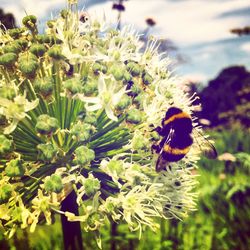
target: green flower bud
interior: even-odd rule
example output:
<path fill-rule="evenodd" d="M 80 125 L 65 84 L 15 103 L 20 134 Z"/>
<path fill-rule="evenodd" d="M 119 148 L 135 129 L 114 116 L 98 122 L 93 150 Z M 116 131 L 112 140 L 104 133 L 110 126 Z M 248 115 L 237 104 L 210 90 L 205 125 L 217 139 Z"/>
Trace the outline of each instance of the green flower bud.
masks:
<path fill-rule="evenodd" d="M 62 49 L 61 46 L 57 45 L 55 45 L 48 50 L 48 55 L 55 60 L 59 60 L 64 59 L 64 57 L 62 53 Z"/>
<path fill-rule="evenodd" d="M 43 78 L 39 78 L 35 80 L 34 85 L 34 86 L 38 93 L 42 95 L 42 96 L 46 98 L 46 97 L 51 95 L 53 91 L 54 81 L 52 77 L 47 77 Z"/>
<path fill-rule="evenodd" d="M 119 31 L 115 30 L 117 29 L 110 28 L 108 32 L 109 33 L 111 37 L 115 37 L 115 36 L 119 35 Z"/>
<path fill-rule="evenodd" d="M 122 110 L 126 108 L 130 105 L 131 105 L 132 101 L 131 103 L 131 98 L 125 94 L 126 95 L 123 95 L 116 107 L 118 110 Z"/>
<path fill-rule="evenodd" d="M 67 18 L 67 17 L 69 13 L 70 12 L 66 9 L 62 9 L 64 10 L 61 10 L 60 14 L 62 18 L 65 18 L 63 19 Z"/>
<path fill-rule="evenodd" d="M 9 198 L 10 199 L 12 195 L 12 186 L 9 184 L 3 184 L 0 188 L 0 205 L 1 205 L 8 202 Z"/>
<path fill-rule="evenodd" d="M 119 51 L 114 51 L 112 55 L 114 59 L 114 60 L 118 61 L 120 59 L 121 55 Z"/>
<path fill-rule="evenodd" d="M 141 93 L 140 94 L 136 96 L 133 100 L 133 104 L 134 103 L 138 105 L 142 105 L 143 100 L 145 100 L 144 95 L 145 94 Z"/>
<path fill-rule="evenodd" d="M 38 57 L 42 57 L 46 51 L 46 47 L 44 45 L 40 44 L 33 44 L 30 48 L 30 52 Z"/>
<path fill-rule="evenodd" d="M 97 90 L 97 82 L 93 80 L 89 81 L 86 81 L 88 82 L 84 84 L 83 89 L 83 93 L 88 96 L 89 95 L 90 95 L 96 92 Z"/>
<path fill-rule="evenodd" d="M 74 160 L 77 164 L 82 165 L 87 165 L 85 164 L 92 162 L 90 161 L 94 160 L 95 156 L 95 152 L 91 149 L 87 148 L 89 147 L 83 146 L 78 147 L 75 151 L 75 160 Z"/>
<path fill-rule="evenodd" d="M 122 38 L 118 37 L 116 37 L 115 40 L 115 45 L 118 46 L 120 44 L 122 44 L 123 40 Z"/>
<path fill-rule="evenodd" d="M 46 177 L 44 185 L 44 187 L 47 192 L 51 192 L 60 193 L 62 191 L 63 187 L 61 176 L 60 176 L 56 174 L 52 174 L 50 177 Z"/>
<path fill-rule="evenodd" d="M 3 52 L 6 53 L 13 53 L 18 54 L 22 49 L 22 48 L 18 43 L 14 42 L 11 42 L 13 43 L 7 45 L 3 47 Z"/>
<path fill-rule="evenodd" d="M 140 110 L 136 109 L 131 109 L 130 111 L 129 109 L 126 120 L 131 123 L 137 124 L 143 121 L 143 114 Z"/>
<path fill-rule="evenodd" d="M 71 134 L 75 136 L 78 140 L 84 142 L 88 140 L 91 136 L 92 130 L 92 126 L 90 124 L 86 123 L 83 123 L 79 122 L 75 124 L 74 124 L 71 130 L 70 131 Z"/>
<path fill-rule="evenodd" d="M 29 15 L 25 17 L 22 19 L 22 21 L 23 25 L 27 27 L 29 29 L 34 29 L 36 26 L 37 18 L 33 15 Z"/>
<path fill-rule="evenodd" d="M 40 44 L 44 43 L 45 37 L 49 36 L 44 34 L 43 34 L 39 34 L 36 36 L 36 40 L 40 43 L 42 43 Z"/>
<path fill-rule="evenodd" d="M 160 77 L 161 79 L 165 79 L 169 76 L 168 75 L 166 71 L 161 71 L 160 73 Z"/>
<path fill-rule="evenodd" d="M 40 34 L 36 36 L 36 39 L 39 43 L 43 44 L 45 43 L 51 45 L 57 44 L 61 44 L 63 42 L 55 36 L 51 35 L 44 34 Z"/>
<path fill-rule="evenodd" d="M 133 77 L 138 76 L 140 75 L 141 71 L 139 64 L 134 62 L 129 62 L 126 66 L 128 71 L 131 73 Z"/>
<path fill-rule="evenodd" d="M 108 168 L 110 172 L 114 172 L 117 173 L 118 177 L 124 170 L 123 165 L 121 161 L 116 160 L 112 160 L 107 164 L 107 168 Z"/>
<path fill-rule="evenodd" d="M 14 53 L 7 53 L 0 56 L 0 65 L 8 67 L 12 66 L 17 60 L 17 55 Z"/>
<path fill-rule="evenodd" d="M 89 196 L 94 195 L 100 188 L 101 187 L 100 182 L 97 178 L 90 177 L 86 179 L 83 184 L 86 195 Z"/>
<path fill-rule="evenodd" d="M 84 122 L 92 125 L 96 126 L 97 122 L 97 118 L 95 114 L 93 113 L 87 113 L 84 119 Z"/>
<path fill-rule="evenodd" d="M 28 45 L 28 41 L 24 39 L 19 39 L 14 42 L 18 43 L 21 47 L 22 49 L 26 49 Z"/>
<path fill-rule="evenodd" d="M 25 53 L 19 58 L 18 63 L 18 67 L 21 72 L 28 78 L 32 78 L 36 76 L 35 75 L 39 65 L 38 64 L 37 57 L 34 55 L 30 53 Z"/>
<path fill-rule="evenodd" d="M 155 131 L 154 130 L 151 134 L 152 141 L 153 140 L 158 141 L 160 139 L 160 135 Z"/>
<path fill-rule="evenodd" d="M 10 36 L 14 39 L 18 39 L 24 31 L 22 28 L 12 28 L 14 29 L 9 29 L 8 32 Z"/>
<path fill-rule="evenodd" d="M 52 20 L 48 20 L 50 21 L 46 21 L 48 22 L 46 23 L 49 28 L 53 28 L 55 24 L 56 23 Z"/>
<path fill-rule="evenodd" d="M 23 165 L 22 166 L 22 161 L 19 159 L 14 159 L 12 160 L 7 163 L 6 164 L 5 172 L 7 176 L 12 177 L 19 177 L 23 176 L 25 171 Z"/>
<path fill-rule="evenodd" d="M 5 98 L 11 100 L 13 100 L 16 95 L 16 93 L 15 89 L 11 87 L 3 86 L 4 87 L 0 88 L 0 97 Z"/>
<path fill-rule="evenodd" d="M 13 148 L 13 141 L 9 139 L 3 135 L 0 135 L 0 155 L 3 155 L 7 153 L 11 152 L 11 151 Z"/>
<path fill-rule="evenodd" d="M 52 143 L 48 143 L 46 144 L 41 144 L 37 145 L 38 153 L 38 159 L 44 161 L 49 161 L 53 160 L 53 158 L 57 155 L 58 151 L 58 150 Z"/>
<path fill-rule="evenodd" d="M 141 87 L 136 84 L 133 84 L 130 90 L 133 95 L 135 96 L 141 93 L 142 89 L 140 88 Z"/>
<path fill-rule="evenodd" d="M 147 85 L 151 84 L 153 82 L 153 78 L 150 74 L 146 73 L 143 73 L 142 78 L 144 84 Z"/>
<path fill-rule="evenodd" d="M 80 79 L 81 78 L 71 78 L 67 80 L 63 83 L 64 88 L 71 94 L 73 95 L 78 93 L 82 93 L 83 89 L 83 85 Z"/>
<path fill-rule="evenodd" d="M 125 69 L 119 65 L 113 64 L 115 65 L 112 65 L 110 69 L 110 73 L 114 76 L 114 78 L 118 81 L 122 80 L 124 77 Z"/>
<path fill-rule="evenodd" d="M 132 140 L 132 149 L 135 150 L 139 150 L 146 149 L 148 144 L 149 144 L 149 141 L 141 134 L 135 134 Z"/>
<path fill-rule="evenodd" d="M 48 135 L 55 132 L 59 127 L 59 124 L 57 119 L 53 117 L 48 116 L 50 115 L 43 114 L 38 117 L 36 126 L 35 127 L 38 133 L 42 134 L 43 135 Z"/>
<path fill-rule="evenodd" d="M 127 83 L 132 80 L 132 78 L 131 74 L 127 71 L 125 71 L 124 73 L 123 80 L 124 78 L 124 83 Z"/>
<path fill-rule="evenodd" d="M 106 74 L 108 69 L 106 65 L 99 62 L 95 62 L 92 67 L 92 69 L 94 73 L 95 74 L 99 74 L 99 72 L 101 72 L 105 74 Z"/>

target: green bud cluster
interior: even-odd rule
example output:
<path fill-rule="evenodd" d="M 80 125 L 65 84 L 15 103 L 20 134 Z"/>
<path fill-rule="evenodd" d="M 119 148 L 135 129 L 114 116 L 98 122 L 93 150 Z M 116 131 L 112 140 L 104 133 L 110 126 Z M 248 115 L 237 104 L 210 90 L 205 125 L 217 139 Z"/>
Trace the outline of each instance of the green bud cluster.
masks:
<path fill-rule="evenodd" d="M 82 93 L 83 89 L 83 84 L 80 78 L 76 77 L 75 78 L 71 78 L 67 80 L 64 82 L 63 83 L 64 88 L 68 91 L 67 92 L 73 95 L 77 93 Z"/>
<path fill-rule="evenodd" d="M 62 179 L 61 176 L 60 176 L 56 174 L 52 174 L 51 176 L 46 178 L 44 183 L 44 187 L 47 192 L 51 192 L 60 193 L 62 191 L 63 187 Z"/>
<path fill-rule="evenodd" d="M 46 47 L 42 44 L 34 44 L 29 48 L 31 49 L 29 49 L 31 53 L 38 57 L 42 57 L 46 51 Z"/>
<path fill-rule="evenodd" d="M 12 151 L 13 147 L 13 141 L 9 139 L 4 135 L 1 135 L 0 133 L 0 155 L 3 155 L 8 153 Z"/>
<path fill-rule="evenodd" d="M 54 79 L 51 77 L 46 77 L 42 78 L 37 78 L 34 83 L 35 90 L 45 98 L 51 95 L 53 91 L 54 85 Z"/>
<path fill-rule="evenodd" d="M 125 69 L 121 66 L 123 65 L 118 65 L 114 64 L 114 66 L 113 64 L 109 70 L 110 72 L 114 77 L 117 81 L 123 80 L 125 72 Z"/>
<path fill-rule="evenodd" d="M 135 62 L 130 62 L 128 63 L 127 63 L 126 67 L 129 72 L 130 72 L 133 77 L 139 76 L 141 73 L 141 69 L 139 64 Z"/>
<path fill-rule="evenodd" d="M 5 184 L 1 186 L 0 191 L 0 205 L 5 204 L 3 203 L 9 202 L 7 201 L 11 198 L 13 190 L 12 191 L 12 186 L 9 184 Z"/>
<path fill-rule="evenodd" d="M 57 119 L 53 117 L 48 116 L 50 115 L 43 114 L 38 117 L 37 122 L 35 127 L 38 133 L 40 133 L 42 135 L 49 135 L 53 133 L 59 128 L 59 124 Z"/>
<path fill-rule="evenodd" d="M 14 29 L 10 29 L 9 28 L 8 33 L 13 39 L 17 39 L 21 37 L 21 36 L 24 31 L 24 29 L 20 28 L 12 28 Z"/>
<path fill-rule="evenodd" d="M 31 30 L 34 30 L 36 28 L 36 24 L 37 20 L 36 16 L 32 15 L 27 15 L 27 16 L 23 18 L 22 22 L 24 26 Z"/>
<path fill-rule="evenodd" d="M 74 124 L 70 131 L 71 134 L 76 137 L 78 141 L 85 142 L 90 138 L 93 131 L 93 127 L 89 124 L 87 123 L 83 123 L 79 121 L 78 123 Z"/>
<path fill-rule="evenodd" d="M 25 76 L 28 78 L 34 78 L 39 65 L 38 63 L 38 59 L 37 58 L 34 54 L 30 53 L 23 53 L 19 58 L 18 63 L 18 67 L 19 69 L 23 74 Z"/>
<path fill-rule="evenodd" d="M 87 148 L 89 147 L 83 146 L 78 147 L 75 151 L 75 160 L 74 158 L 75 163 L 83 166 L 89 163 L 93 160 L 94 160 L 95 156 L 95 152 L 91 149 Z"/>
<path fill-rule="evenodd" d="M 22 160 L 18 159 L 14 159 L 12 160 L 7 163 L 6 164 L 5 172 L 7 176 L 12 177 L 20 177 L 24 175 L 25 170 L 23 165 Z"/>
<path fill-rule="evenodd" d="M 3 52 L 6 53 L 13 53 L 17 54 L 21 52 L 22 48 L 20 44 L 16 42 L 13 42 L 3 47 Z"/>
<path fill-rule="evenodd" d="M 87 96 L 91 95 L 97 91 L 97 82 L 93 80 L 90 80 L 86 82 L 83 86 L 83 93 Z"/>
<path fill-rule="evenodd" d="M 22 50 L 25 50 L 28 46 L 29 43 L 28 40 L 24 39 L 25 38 L 21 38 L 15 41 L 15 42 L 20 45 Z"/>
<path fill-rule="evenodd" d="M 124 169 L 121 161 L 116 160 L 112 160 L 108 163 L 107 168 L 108 168 L 110 172 L 114 172 L 118 174 L 116 175 L 120 175 L 123 171 Z"/>
<path fill-rule="evenodd" d="M 13 100 L 16 95 L 16 92 L 14 88 L 12 87 L 2 86 L 4 87 L 0 87 L 0 97 L 5 98 L 11 100 Z"/>
<path fill-rule="evenodd" d="M 49 143 L 45 144 L 39 144 L 37 145 L 38 153 L 38 160 L 45 161 L 45 162 L 52 161 L 55 157 L 57 155 L 58 151 L 57 147 L 53 144 L 52 143 Z"/>
<path fill-rule="evenodd" d="M 60 60 L 64 59 L 64 57 L 62 53 L 62 50 L 60 45 L 55 45 L 48 50 L 48 54 L 52 59 L 56 60 Z"/>
<path fill-rule="evenodd" d="M 60 44 L 62 41 L 56 37 L 52 35 L 42 34 L 40 34 L 36 36 L 37 41 L 42 44 L 44 43 L 49 45 L 51 46 L 55 44 Z"/>
<path fill-rule="evenodd" d="M 95 62 L 92 66 L 92 71 L 93 69 L 94 74 L 99 74 L 99 72 L 101 72 L 105 74 L 106 74 L 108 70 L 107 66 L 103 63 L 99 62 Z"/>
<path fill-rule="evenodd" d="M 128 111 L 126 120 L 131 123 L 137 124 L 142 122 L 144 117 L 143 118 L 143 114 L 140 110 L 136 109 L 132 109 Z"/>
<path fill-rule="evenodd" d="M 117 105 L 116 108 L 121 111 L 128 107 L 128 106 L 132 104 L 131 98 L 127 95 L 125 95 L 127 94 L 123 95 L 121 99 Z"/>
<path fill-rule="evenodd" d="M 17 55 L 15 53 L 11 52 L 7 53 L 6 53 L 0 56 L 0 65 L 7 67 L 10 67 L 14 65 L 17 60 Z"/>
<path fill-rule="evenodd" d="M 146 85 L 148 85 L 152 83 L 153 82 L 153 78 L 149 73 L 143 72 L 142 77 L 143 83 Z"/>
<path fill-rule="evenodd" d="M 100 185 L 100 181 L 96 178 L 87 178 L 84 182 L 83 184 L 85 192 L 86 195 L 89 196 L 93 195 L 99 190 L 101 186 Z"/>

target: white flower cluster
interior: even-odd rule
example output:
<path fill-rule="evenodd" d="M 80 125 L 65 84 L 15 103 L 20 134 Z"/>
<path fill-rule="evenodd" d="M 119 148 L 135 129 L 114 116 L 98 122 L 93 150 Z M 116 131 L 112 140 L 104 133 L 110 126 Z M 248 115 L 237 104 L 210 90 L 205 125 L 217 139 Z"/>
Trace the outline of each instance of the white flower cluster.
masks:
<path fill-rule="evenodd" d="M 158 227 L 157 218 L 182 218 L 195 207 L 194 200 L 195 195 L 192 190 L 196 183 L 191 171 L 197 161 L 198 151 L 195 146 L 182 161 L 166 165 L 166 169 L 157 174 L 155 167 L 158 155 L 152 152 L 151 146 L 161 138 L 155 138 L 152 128 L 159 126 L 167 111 L 171 106 L 175 106 L 192 115 L 192 102 L 179 86 L 179 80 L 172 77 L 167 68 L 169 61 L 157 52 L 158 44 L 155 38 L 149 41 L 145 50 L 141 52 L 142 45 L 136 32 L 130 27 L 124 27 L 121 31 L 110 28 L 103 22 L 89 18 L 82 22 L 81 14 L 69 10 L 62 11 L 60 17 L 49 22 L 46 34 L 37 34 L 35 16 L 25 16 L 22 28 L 7 31 L 0 36 L 0 179 L 0 227 L 12 236 L 19 224 L 22 229 L 30 225 L 33 232 L 42 215 L 50 225 L 52 212 L 65 214 L 70 221 L 79 221 L 83 223 L 85 230 L 98 230 L 110 217 L 116 222 L 125 221 L 131 229 L 141 231 L 143 224 L 153 229 Z M 78 195 L 76 201 L 80 209 L 80 216 L 67 211 L 60 211 L 60 204 L 72 190 Z"/>

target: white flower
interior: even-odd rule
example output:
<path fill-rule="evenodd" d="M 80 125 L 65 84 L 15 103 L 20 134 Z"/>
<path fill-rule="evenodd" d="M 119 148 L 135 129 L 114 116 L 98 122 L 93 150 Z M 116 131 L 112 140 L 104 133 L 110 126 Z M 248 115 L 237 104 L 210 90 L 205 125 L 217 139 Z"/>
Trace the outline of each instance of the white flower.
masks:
<path fill-rule="evenodd" d="M 115 107 L 119 102 L 122 96 L 122 95 L 126 93 L 125 88 L 127 87 L 122 87 L 119 89 L 117 89 L 117 85 L 115 81 L 110 77 L 105 77 L 104 75 L 100 74 L 98 82 L 98 96 L 96 97 L 87 97 L 81 94 L 77 95 L 80 100 L 86 103 L 86 109 L 89 111 L 93 111 L 97 110 L 104 109 L 107 115 L 107 117 L 111 119 L 111 120 L 118 121 L 118 119 L 114 114 L 114 109 Z M 88 104 L 93 104 L 91 105 Z"/>
<path fill-rule="evenodd" d="M 4 115 L 7 119 L 11 121 L 10 125 L 4 129 L 4 134 L 9 134 L 14 131 L 19 121 L 20 121 L 26 117 L 29 117 L 27 113 L 29 111 L 33 109 L 38 105 L 39 101 L 39 99 L 32 101 L 31 102 L 27 100 L 25 94 L 22 96 L 20 95 L 15 97 L 13 101 L 3 98 L 0 97 L 0 115 Z"/>
<path fill-rule="evenodd" d="M 150 192 L 153 190 L 147 188 L 146 185 L 142 186 L 143 185 L 137 185 L 132 188 L 128 193 L 124 193 L 122 192 L 118 195 L 118 199 L 121 201 L 122 209 L 123 209 L 122 213 L 124 218 L 132 230 L 136 230 L 139 229 L 141 235 L 141 224 L 147 225 L 153 229 L 155 229 L 156 225 L 152 217 L 156 217 L 160 216 L 158 212 L 154 207 L 152 204 L 155 194 L 155 192 Z"/>

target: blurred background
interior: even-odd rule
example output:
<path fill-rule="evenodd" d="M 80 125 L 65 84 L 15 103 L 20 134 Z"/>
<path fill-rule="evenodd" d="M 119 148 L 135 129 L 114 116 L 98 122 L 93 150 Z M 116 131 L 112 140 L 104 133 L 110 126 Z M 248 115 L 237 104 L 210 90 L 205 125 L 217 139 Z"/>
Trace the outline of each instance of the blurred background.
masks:
<path fill-rule="evenodd" d="M 141 41 L 145 43 L 153 35 L 161 41 L 159 52 L 166 52 L 172 62 L 170 69 L 174 75 L 182 76 L 183 82 L 188 84 L 187 92 L 191 95 L 196 91 L 201 99 L 202 109 L 196 114 L 210 136 L 214 141 L 219 156 L 216 160 L 200 159 L 200 168 L 196 172 L 200 185 L 196 188 L 199 194 L 197 210 L 183 221 L 174 220 L 161 222 L 161 227 L 156 233 L 146 230 L 139 242 L 135 234 L 130 232 L 125 225 L 108 224 L 103 233 L 103 249 L 132 249 L 151 250 L 176 249 L 180 250 L 201 249 L 225 250 L 240 249 L 245 250 L 250 249 L 250 183 L 249 179 L 250 169 L 250 40 L 250 0 L 126 0 L 107 1 L 89 0 L 79 0 L 79 9 L 86 11 L 93 15 L 105 15 L 107 21 L 115 27 L 120 28 L 127 24 L 133 24 L 141 36 Z M 0 21 L 8 28 L 18 27 L 26 14 L 35 14 L 39 20 L 39 29 L 42 33 L 46 27 L 46 21 L 50 18 L 58 15 L 60 10 L 66 6 L 66 0 L 41 0 L 37 1 L 29 0 L 0 0 Z M 60 218 L 51 226 L 40 226 L 35 233 L 31 234 L 27 231 L 20 231 L 10 241 L 0 234 L 0 249 L 63 249 Z M 85 249 L 98 249 L 93 235 L 83 232 L 83 237 Z"/>

